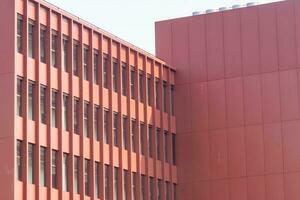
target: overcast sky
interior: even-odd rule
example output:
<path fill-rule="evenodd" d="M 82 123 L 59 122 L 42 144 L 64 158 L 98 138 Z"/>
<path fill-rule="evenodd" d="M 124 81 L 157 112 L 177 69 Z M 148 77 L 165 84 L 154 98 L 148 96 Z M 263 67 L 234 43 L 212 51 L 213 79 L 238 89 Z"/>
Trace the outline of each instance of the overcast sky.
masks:
<path fill-rule="evenodd" d="M 83 19 L 88 21 L 97 26 L 131 43 L 153 54 L 155 53 L 155 45 L 154 22 L 166 19 L 181 17 L 191 15 L 193 11 L 204 11 L 207 9 L 216 9 L 224 6 L 229 7 L 236 4 L 244 5 L 249 2 L 253 2 L 250 0 L 46 0 L 49 2 Z M 279 0 L 254 0 L 254 2 L 261 3 L 259 4 L 273 2 Z"/>

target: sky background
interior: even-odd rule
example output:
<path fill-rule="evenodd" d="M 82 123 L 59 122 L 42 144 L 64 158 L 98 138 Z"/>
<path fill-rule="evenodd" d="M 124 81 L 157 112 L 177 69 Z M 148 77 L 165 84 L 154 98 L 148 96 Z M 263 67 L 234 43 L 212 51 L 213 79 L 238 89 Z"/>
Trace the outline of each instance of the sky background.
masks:
<path fill-rule="evenodd" d="M 174 18 L 189 16 L 195 11 L 204 11 L 207 9 L 217 9 L 220 7 L 229 7 L 236 4 L 244 5 L 249 2 L 255 2 L 261 4 L 277 1 L 279 0 L 198 0 L 46 0 L 49 2 L 105 30 L 155 55 L 155 36 L 154 23 L 157 21 Z"/>

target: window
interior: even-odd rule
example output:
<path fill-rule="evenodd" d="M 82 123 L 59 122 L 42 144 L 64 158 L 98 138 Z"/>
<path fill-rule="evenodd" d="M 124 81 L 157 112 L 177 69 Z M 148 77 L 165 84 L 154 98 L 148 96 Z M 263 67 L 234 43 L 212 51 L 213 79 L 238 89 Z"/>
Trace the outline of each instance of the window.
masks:
<path fill-rule="evenodd" d="M 109 112 L 108 110 L 104 110 L 104 124 L 103 122 L 104 126 L 104 141 L 107 145 L 109 142 Z"/>
<path fill-rule="evenodd" d="M 119 142 L 118 141 L 118 113 L 114 113 L 113 122 L 113 132 L 114 142 L 114 146 L 118 147 Z"/>
<path fill-rule="evenodd" d="M 63 60 L 63 68 L 65 72 L 68 72 L 68 37 L 64 35 L 63 38 L 63 58 L 62 56 Z"/>
<path fill-rule="evenodd" d="M 132 66 L 131 68 L 130 79 L 130 84 L 131 94 L 131 98 L 134 99 L 135 99 L 135 70 Z"/>
<path fill-rule="evenodd" d="M 52 30 L 51 41 L 51 64 L 53 67 L 57 67 L 57 64 L 56 66 L 57 62 L 57 32 L 54 30 Z"/>
<path fill-rule="evenodd" d="M 126 63 L 122 63 L 122 95 L 126 96 L 127 94 L 127 70 Z"/>
<path fill-rule="evenodd" d="M 128 191 L 127 193 L 128 189 L 128 180 L 129 182 L 128 176 L 128 172 L 129 171 L 125 170 L 123 172 L 123 200 L 128 200 Z"/>
<path fill-rule="evenodd" d="M 33 184 L 34 184 L 34 170 L 35 172 L 34 165 L 34 144 L 29 143 L 28 146 L 28 176 L 27 174 L 28 178 L 28 183 Z"/>
<path fill-rule="evenodd" d="M 149 125 L 148 128 L 148 145 L 149 157 L 153 158 L 153 130 L 151 125 Z"/>
<path fill-rule="evenodd" d="M 118 196 L 118 176 L 119 178 L 118 174 L 119 176 L 119 171 L 117 167 L 114 167 L 114 185 L 113 183 L 114 187 L 114 200 L 118 200 L 119 199 Z"/>
<path fill-rule="evenodd" d="M 40 88 L 40 117 L 41 123 L 46 124 L 46 86 L 41 85 Z"/>
<path fill-rule="evenodd" d="M 170 103 L 171 115 L 175 115 L 174 104 L 174 100 L 175 96 L 174 92 L 175 94 L 175 89 L 174 85 L 171 85 L 171 92 Z"/>
<path fill-rule="evenodd" d="M 68 174 L 68 155 L 67 153 L 63 153 L 63 191 L 67 191 L 68 193 L 69 189 Z"/>
<path fill-rule="evenodd" d="M 86 45 L 84 48 L 83 61 L 84 78 L 84 80 L 88 80 L 88 61 L 89 49 Z"/>
<path fill-rule="evenodd" d="M 119 60 L 115 59 L 113 61 L 113 83 L 112 81 L 113 87 L 113 91 L 116 92 L 118 91 L 118 81 L 117 83 L 118 79 L 118 61 Z"/>
<path fill-rule="evenodd" d="M 46 26 L 42 25 L 40 25 L 40 60 L 42 63 L 46 63 Z"/>
<path fill-rule="evenodd" d="M 22 78 L 18 77 L 17 82 L 17 106 L 16 111 L 17 109 L 17 115 L 21 117 L 22 115 L 22 88 L 23 90 L 22 85 L 23 87 L 22 81 L 23 83 Z"/>
<path fill-rule="evenodd" d="M 87 137 L 89 137 L 89 124 L 88 126 L 89 118 L 88 114 L 89 112 L 89 104 L 90 103 L 86 102 L 84 104 L 84 135 Z"/>
<path fill-rule="evenodd" d="M 155 97 L 156 101 L 155 99 L 156 103 L 156 108 L 159 109 L 160 107 L 160 91 L 159 84 L 159 80 L 157 77 L 155 80 Z"/>
<path fill-rule="evenodd" d="M 32 58 L 34 58 L 34 28 L 35 24 L 34 26 L 34 21 L 30 20 L 29 19 L 28 26 L 28 56 Z"/>
<path fill-rule="evenodd" d="M 79 158 L 78 156 L 74 156 L 74 193 L 79 194 Z"/>
<path fill-rule="evenodd" d="M 52 109 L 51 107 L 52 113 L 52 127 L 58 128 L 57 127 L 57 104 L 58 94 L 56 90 L 52 90 Z"/>
<path fill-rule="evenodd" d="M 147 101 L 149 106 L 152 106 L 152 97 L 151 92 L 152 82 L 151 75 L 148 74 L 147 77 Z"/>
<path fill-rule="evenodd" d="M 123 136 L 123 148 L 126 150 L 128 150 L 128 142 L 127 135 L 128 131 L 126 130 L 128 130 L 128 126 L 127 117 L 125 116 L 123 116 L 123 121 L 122 119 L 123 123 L 122 125 L 123 127 L 123 132 L 122 130 Z"/>
<path fill-rule="evenodd" d="M 154 193 L 154 178 L 152 177 L 150 177 L 149 190 L 149 200 L 155 200 Z"/>
<path fill-rule="evenodd" d="M 18 181 L 22 181 L 22 142 L 21 140 L 17 140 L 16 155 L 17 155 L 16 159 L 17 169 L 17 179 Z"/>
<path fill-rule="evenodd" d="M 30 81 L 29 80 L 28 87 L 28 117 L 30 120 L 34 120 L 34 97 L 35 99 L 34 94 L 34 82 Z"/>
<path fill-rule="evenodd" d="M 99 108 L 99 106 L 95 105 L 94 108 L 94 140 L 95 138 L 98 142 L 99 140 L 99 111 L 100 113 Z"/>
<path fill-rule="evenodd" d="M 166 161 L 164 162 L 169 163 L 169 147 L 168 136 L 168 132 L 166 131 L 164 131 L 164 152 L 165 156 L 164 154 L 165 160 Z"/>
<path fill-rule="evenodd" d="M 141 175 L 141 200 L 146 200 L 146 182 L 147 180 L 145 175 Z"/>
<path fill-rule="evenodd" d="M 173 133 L 172 136 L 172 164 L 175 165 L 176 165 L 176 134 Z"/>
<path fill-rule="evenodd" d="M 167 91 L 167 82 L 165 81 L 163 81 L 163 111 L 165 112 L 169 111 L 167 109 L 167 100 L 168 96 Z"/>
<path fill-rule="evenodd" d="M 140 143 L 141 147 L 140 145 L 141 154 L 144 155 L 145 155 L 145 127 L 144 123 L 141 123 L 140 126 Z"/>
<path fill-rule="evenodd" d="M 170 184 L 171 183 L 167 182 L 165 184 L 165 200 L 170 200 Z"/>
<path fill-rule="evenodd" d="M 162 180 L 158 179 L 157 188 L 157 200 L 162 200 L 163 199 L 162 184 Z"/>
<path fill-rule="evenodd" d="M 93 61 L 94 65 L 94 83 L 98 85 L 99 83 L 99 72 L 100 74 L 99 69 L 99 54 L 98 50 L 94 49 L 94 59 L 93 57 L 94 63 Z"/>
<path fill-rule="evenodd" d="M 95 162 L 95 194 L 96 198 L 100 198 L 100 166 L 99 162 Z"/>
<path fill-rule="evenodd" d="M 139 73 L 139 94 L 140 102 L 144 103 L 144 74 L 141 70 Z"/>
<path fill-rule="evenodd" d="M 108 88 L 108 67 L 109 63 L 108 56 L 107 54 L 103 54 L 103 86 L 104 88 Z"/>
<path fill-rule="evenodd" d="M 68 96 L 67 94 L 63 94 L 63 120 L 64 130 L 67 131 L 68 131 L 68 126 L 69 128 L 68 123 L 68 118 L 69 120 L 68 113 L 69 113 L 68 110 L 68 105 L 69 99 L 68 101 Z"/>
<path fill-rule="evenodd" d="M 157 149 L 156 147 L 157 155 L 157 159 L 160 160 L 161 160 L 160 144 L 160 130 L 158 127 L 156 130 L 156 145 Z"/>
<path fill-rule="evenodd" d="M 105 200 L 109 200 L 110 199 L 109 196 L 110 196 L 109 193 L 110 190 L 109 185 L 109 178 L 110 176 L 109 165 L 105 165 L 105 170 L 104 174 L 105 173 L 104 188 L 105 196 Z"/>
<path fill-rule="evenodd" d="M 89 196 L 89 160 L 87 159 L 85 159 L 84 168 L 84 178 L 85 194 L 87 196 Z"/>
<path fill-rule="evenodd" d="M 137 191 L 137 175 L 134 171 L 132 174 L 132 200 L 136 200 L 137 194 L 136 195 Z"/>
<path fill-rule="evenodd" d="M 23 27 L 23 16 L 19 14 L 18 13 L 17 20 L 17 51 L 18 53 L 22 53 L 22 43 Z"/>
<path fill-rule="evenodd" d="M 52 187 L 56 189 L 58 189 L 57 171 L 57 158 L 58 154 L 56 150 L 52 150 L 52 160 L 51 165 L 52 181 Z"/>
<path fill-rule="evenodd" d="M 131 148 L 132 152 L 136 152 L 136 124 L 135 120 L 132 119 L 131 122 Z"/>
<path fill-rule="evenodd" d="M 74 133 L 77 133 L 78 135 L 79 131 L 79 107 L 80 105 L 79 100 L 78 98 L 74 98 L 74 111 L 73 116 L 74 114 L 73 118 L 74 118 L 73 122 L 74 121 L 73 123 Z"/>
<path fill-rule="evenodd" d="M 79 48 L 79 42 L 75 40 L 73 42 L 73 75 L 78 76 L 78 71 L 79 73 L 78 65 L 80 64 L 78 64 Z"/>
<path fill-rule="evenodd" d="M 173 200 L 176 200 L 177 198 L 177 185 L 175 184 L 173 184 Z"/>
<path fill-rule="evenodd" d="M 45 147 L 41 147 L 40 150 L 40 182 L 41 186 L 46 187 L 46 149 Z"/>

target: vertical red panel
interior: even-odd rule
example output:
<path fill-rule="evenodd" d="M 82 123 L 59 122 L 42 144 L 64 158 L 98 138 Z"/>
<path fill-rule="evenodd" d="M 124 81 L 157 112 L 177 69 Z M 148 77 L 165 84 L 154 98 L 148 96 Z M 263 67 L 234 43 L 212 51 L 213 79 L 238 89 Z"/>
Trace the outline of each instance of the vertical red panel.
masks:
<path fill-rule="evenodd" d="M 191 121 L 190 117 L 191 110 L 190 103 L 191 103 L 190 99 L 190 95 L 189 86 L 187 85 L 177 85 L 176 87 L 176 91 L 175 95 L 176 105 L 183 105 L 181 106 L 177 106 L 175 110 L 175 112 L 177 119 L 176 123 L 177 131 L 180 132 L 190 132 L 191 130 Z"/>
<path fill-rule="evenodd" d="M 283 125 L 283 137 L 284 157 L 284 170 L 287 172 L 295 171 L 299 171 L 300 169 L 300 158 L 299 154 L 300 150 L 300 136 L 299 132 L 300 128 L 300 121 L 290 121 L 288 122 L 284 122 Z"/>
<path fill-rule="evenodd" d="M 202 200 L 211 200 L 210 195 L 211 197 L 210 192 L 211 194 L 210 187 L 210 181 L 201 181 L 195 184 L 195 188 L 194 192 L 197 194 L 193 196 L 193 199 L 195 199 L 195 197 Z"/>
<path fill-rule="evenodd" d="M 210 177 L 210 170 L 211 172 L 210 165 L 210 152 L 209 139 L 209 135 L 206 133 L 196 133 L 195 136 L 194 142 L 193 144 L 195 149 L 198 149 L 194 152 L 191 153 L 193 153 L 195 162 L 194 163 L 194 177 L 198 180 L 208 180 Z"/>
<path fill-rule="evenodd" d="M 279 123 L 277 124 L 265 124 L 264 127 L 264 136 L 265 156 L 265 173 L 279 173 L 283 171 L 283 148 L 282 143 L 281 124 Z"/>
<path fill-rule="evenodd" d="M 191 91 L 191 107 L 194 109 L 191 109 L 191 117 L 192 129 L 193 131 L 202 130 L 207 130 L 208 128 L 208 101 L 207 86 L 207 82 L 202 82 L 193 84 L 190 85 Z"/>
<path fill-rule="evenodd" d="M 245 128 L 241 127 L 239 128 L 235 128 L 227 129 L 228 157 L 228 176 L 231 177 L 242 177 L 246 176 L 246 163 L 245 140 L 244 129 Z"/>
<path fill-rule="evenodd" d="M 262 74 L 261 78 L 262 84 L 262 103 L 263 115 L 263 119 L 265 123 L 272 123 L 280 121 L 280 101 L 279 80 L 279 75 L 278 71 L 273 73 L 268 73 Z"/>
<path fill-rule="evenodd" d="M 230 179 L 229 182 L 229 190 L 230 200 L 247 200 L 247 179 L 245 178 L 242 178 L 238 179 Z"/>
<path fill-rule="evenodd" d="M 220 80 L 208 82 L 208 101 L 209 121 L 209 128 L 212 129 L 221 128 L 225 127 L 226 118 L 225 97 L 225 83 L 224 79 Z"/>
<path fill-rule="evenodd" d="M 249 176 L 260 175 L 264 174 L 264 153 L 263 134 L 263 130 L 262 126 L 248 126 L 250 127 L 246 127 L 245 137 L 246 145 L 246 151 L 247 171 L 247 175 Z"/>
<path fill-rule="evenodd" d="M 292 1 L 285 1 L 280 4 L 280 6 L 277 6 L 277 17 L 278 37 L 279 69 L 289 69 L 294 68 L 296 67 L 297 59 L 296 38 L 295 21 L 295 17 L 294 2 Z"/>
<path fill-rule="evenodd" d="M 261 63 L 261 72 L 268 72 L 277 71 L 278 69 L 277 40 L 277 34 L 276 7 L 272 4 L 266 4 L 268 5 L 263 5 L 259 7 L 259 31 L 260 35 Z"/>
<path fill-rule="evenodd" d="M 243 73 L 246 75 L 250 74 L 259 73 L 260 71 L 260 58 L 259 53 L 260 55 L 259 40 L 258 19 L 258 8 L 256 7 L 249 7 L 251 8 L 246 8 L 241 10 L 242 42 L 242 49 L 243 55 L 242 53 L 243 61 Z"/>
<path fill-rule="evenodd" d="M 238 10 L 234 10 L 231 12 L 224 12 L 224 43 L 225 65 L 225 77 L 231 77 L 240 76 L 242 73 L 242 59 L 241 50 L 241 30 L 240 11 Z"/>
<path fill-rule="evenodd" d="M 221 200 L 219 199 L 225 200 L 229 200 L 229 190 L 228 181 L 226 180 L 219 180 L 217 181 L 212 181 L 211 184 L 211 200 Z"/>
<path fill-rule="evenodd" d="M 172 34 L 171 30 L 172 30 L 171 26 L 171 22 L 167 21 L 162 21 L 164 22 L 159 22 L 155 23 L 155 38 L 156 46 L 155 44 L 156 50 L 156 55 L 160 55 L 158 56 L 163 59 L 170 64 L 173 65 L 172 60 Z"/>
<path fill-rule="evenodd" d="M 206 28 L 207 50 L 207 60 L 208 76 L 208 80 L 213 80 L 217 79 L 224 78 L 224 57 L 223 36 L 223 16 L 221 12 L 219 13 L 210 14 L 206 15 Z"/>
<path fill-rule="evenodd" d="M 248 177 L 247 184 L 247 188 L 248 196 L 247 200 L 265 200 L 265 183 L 264 176 L 259 176 L 257 177 Z"/>
<path fill-rule="evenodd" d="M 227 118 L 226 116 L 227 122 L 227 127 L 233 127 L 242 126 L 244 123 L 244 113 L 243 92 L 243 81 L 241 77 L 237 77 L 239 78 L 227 79 L 226 80 L 226 104 Z"/>
<path fill-rule="evenodd" d="M 295 12 L 296 28 L 296 40 L 297 44 L 296 42 L 297 54 L 297 64 L 299 68 L 300 64 L 299 66 L 300 63 L 300 50 L 299 52 L 300 48 L 300 1 L 294 0 Z"/>
<path fill-rule="evenodd" d="M 227 140 L 225 130 L 214 130 L 216 131 L 211 131 L 209 132 L 210 142 L 210 156 L 211 178 L 214 179 L 226 178 L 227 176 L 227 159 L 228 161 L 227 154 Z"/>
<path fill-rule="evenodd" d="M 189 51 L 190 57 L 189 55 L 190 67 L 190 80 L 191 82 L 202 81 L 207 81 L 207 74 L 206 53 L 206 45 L 205 24 L 205 17 L 203 16 L 198 16 L 189 20 Z"/>
<path fill-rule="evenodd" d="M 285 176 L 284 181 L 285 196 L 285 200 L 299 200 L 300 198 L 300 192 L 299 188 L 300 182 L 300 173 L 298 172 L 296 173 L 288 173 L 283 176 Z"/>
<path fill-rule="evenodd" d="M 288 120 L 297 119 L 300 117 L 299 112 L 299 97 L 298 78 L 297 71 L 295 70 L 288 70 L 290 71 L 286 71 L 280 72 L 280 87 L 281 107 L 281 112 L 282 120 Z"/>
<path fill-rule="evenodd" d="M 179 20 L 172 22 L 172 60 L 172 64 L 177 67 L 176 68 L 177 73 L 175 74 L 176 78 L 176 83 L 178 84 L 185 83 L 189 82 L 189 54 L 188 56 L 189 48 L 188 44 L 189 46 L 188 39 L 189 35 L 188 30 L 188 23 L 183 19 L 184 20 Z"/>
<path fill-rule="evenodd" d="M 257 124 L 262 122 L 262 113 L 261 96 L 261 92 L 260 75 L 256 75 L 252 76 L 246 77 L 244 79 L 244 95 L 245 115 L 245 123 L 249 125 L 250 124 Z"/>
<path fill-rule="evenodd" d="M 266 200 L 284 200 L 284 187 L 283 178 L 283 174 L 277 174 L 275 175 L 270 175 L 265 177 L 266 189 Z"/>

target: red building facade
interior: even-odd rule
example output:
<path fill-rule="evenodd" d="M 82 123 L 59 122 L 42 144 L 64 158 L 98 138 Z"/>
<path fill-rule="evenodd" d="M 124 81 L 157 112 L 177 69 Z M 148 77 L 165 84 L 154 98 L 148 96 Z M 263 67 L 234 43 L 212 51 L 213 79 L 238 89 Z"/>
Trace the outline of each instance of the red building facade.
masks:
<path fill-rule="evenodd" d="M 175 112 L 178 141 L 177 151 L 178 159 L 178 199 L 190 200 L 300 200 L 300 194 L 300 99 L 299 95 L 300 83 L 300 42 L 300 2 L 296 0 L 289 0 L 275 3 L 241 8 L 182 18 L 163 21 L 156 23 L 156 52 L 157 56 L 176 68 Z"/>
<path fill-rule="evenodd" d="M 1 42 L 0 54 L 0 131 L 0 200 L 32 200 L 45 199 L 58 200 L 135 199 L 139 200 L 154 199 L 176 199 L 177 170 L 175 157 L 176 131 L 174 111 L 174 69 L 158 58 L 54 6 L 40 0 L 1 0 L 0 7 Z"/>

